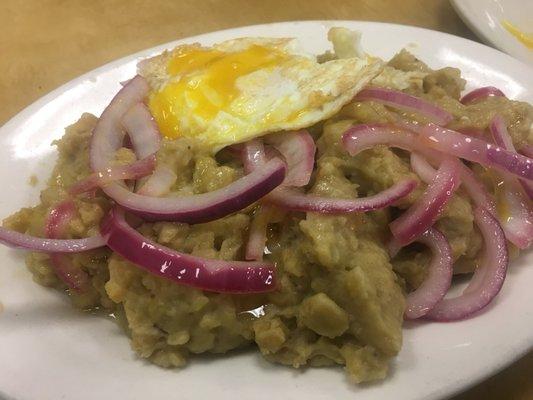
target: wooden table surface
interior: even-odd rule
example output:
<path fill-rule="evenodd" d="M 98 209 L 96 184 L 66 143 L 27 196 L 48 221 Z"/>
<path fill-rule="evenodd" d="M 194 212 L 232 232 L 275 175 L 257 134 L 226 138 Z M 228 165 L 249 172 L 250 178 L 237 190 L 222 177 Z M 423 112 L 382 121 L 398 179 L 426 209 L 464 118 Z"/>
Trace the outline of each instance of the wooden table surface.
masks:
<path fill-rule="evenodd" d="M 53 89 L 79 75 L 110 61 L 145 48 L 180 38 L 231 27 L 279 21 L 319 19 L 346 19 L 380 21 L 419 26 L 477 40 L 471 31 L 464 25 L 446 0 L 188 0 L 11 0 L 0 0 L 0 125 L 26 106 Z M 533 352 L 502 372 L 453 399 L 460 400 L 483 399 L 489 400 L 504 399 L 522 400 L 533 399 Z M 471 361 L 483 363 L 483 359 Z"/>

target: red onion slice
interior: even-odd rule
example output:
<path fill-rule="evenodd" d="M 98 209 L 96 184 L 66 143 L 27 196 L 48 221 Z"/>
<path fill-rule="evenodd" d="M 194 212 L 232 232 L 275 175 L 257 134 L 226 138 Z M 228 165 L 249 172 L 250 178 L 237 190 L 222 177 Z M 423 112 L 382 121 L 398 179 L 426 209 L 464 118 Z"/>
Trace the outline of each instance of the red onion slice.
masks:
<path fill-rule="evenodd" d="M 471 169 L 462 163 L 460 165 L 460 173 L 461 185 L 472 200 L 476 207 L 485 207 L 493 216 L 497 217 L 496 204 L 491 194 L 487 190 L 483 183 L 478 180 Z M 433 168 L 426 159 L 419 155 L 416 156 L 423 159 L 424 166 L 426 175 L 424 178 L 430 178 L 430 172 L 429 168 Z M 436 161 L 444 159 L 444 155 L 440 154 Z M 433 173 L 436 174 L 436 170 L 433 169 Z"/>
<path fill-rule="evenodd" d="M 418 131 L 429 146 L 446 154 L 452 155 L 490 167 L 494 167 L 505 172 L 533 181 L 533 159 L 511 152 L 500 147 L 474 137 L 463 135 L 458 132 L 432 124 L 428 124 L 418 129 Z"/>
<path fill-rule="evenodd" d="M 82 239 L 58 239 L 42 238 L 20 233 L 19 232 L 0 227 L 0 242 L 10 247 L 18 248 L 48 253 L 75 253 L 93 249 L 105 246 L 105 242 L 100 235 Z"/>
<path fill-rule="evenodd" d="M 414 291 L 408 294 L 406 298 L 406 310 L 404 316 L 407 319 L 414 319 L 422 317 L 435 307 L 444 297 L 450 287 L 453 273 L 453 259 L 450 246 L 446 238 L 441 232 L 434 228 L 431 228 L 417 239 L 417 240 L 430 248 L 433 254 L 432 260 L 428 268 L 428 275 L 422 284 Z"/>
<path fill-rule="evenodd" d="M 398 218 L 390 223 L 390 229 L 398 244 L 404 246 L 414 241 L 432 226 L 441 214 L 445 206 L 459 185 L 460 181 L 460 162 L 454 158 L 446 158 L 442 163 L 435 177 L 421 197 L 406 211 Z"/>
<path fill-rule="evenodd" d="M 298 187 L 308 185 L 314 166 L 314 158 L 316 147 L 313 139 L 309 133 L 305 130 L 294 132 L 287 132 L 271 135 L 268 140 L 267 143 L 275 147 L 282 154 L 287 164 L 288 172 L 282 186 L 291 186 Z"/>
<path fill-rule="evenodd" d="M 499 146 L 500 146 L 506 150 L 516 153 L 516 150 L 511 137 L 508 132 L 505 122 L 500 115 L 496 115 L 492 120 L 489 126 L 491 132 L 495 142 Z M 533 200 L 533 182 L 521 179 L 519 181 L 530 200 Z"/>
<path fill-rule="evenodd" d="M 488 210 L 495 216 L 497 216 L 496 207 L 496 203 L 485 187 L 475 176 L 471 169 L 465 165 L 461 163 L 460 169 L 461 175 L 461 184 L 474 203 L 478 207 L 484 207 Z M 413 170 L 424 182 L 429 184 L 434 178 L 437 171 L 433 167 L 424 156 L 413 152 L 411 155 L 411 166 Z M 436 161 L 442 160 L 445 156 L 441 155 Z"/>
<path fill-rule="evenodd" d="M 460 297 L 453 298 L 445 298 L 434 307 L 425 317 L 437 321 L 455 321 L 464 319 L 479 311 L 489 304 L 499 292 L 505 280 L 508 264 L 508 254 L 506 241 L 501 227 L 498 222 L 489 211 L 483 208 L 477 208 L 474 212 L 474 217 L 483 237 L 485 245 L 484 249 L 483 264 L 475 272 L 470 284 Z M 482 278 L 478 278 L 478 274 L 482 274 Z"/>
<path fill-rule="evenodd" d="M 411 168 L 419 177 L 425 184 L 430 184 L 433 180 L 437 171 L 431 165 L 421 154 L 414 152 L 410 153 L 410 162 Z"/>
<path fill-rule="evenodd" d="M 268 220 L 265 215 L 269 213 L 268 206 L 260 205 L 254 214 L 250 225 L 248 241 L 245 252 L 245 259 L 248 260 L 262 261 L 267 237 Z"/>
<path fill-rule="evenodd" d="M 130 108 L 122 118 L 122 125 L 126 131 L 127 131 L 138 159 L 142 159 L 156 153 L 160 147 L 161 136 L 155 121 L 150 112 L 144 103 L 137 103 Z"/>
<path fill-rule="evenodd" d="M 461 176 L 462 186 L 472 200 L 476 207 L 482 207 L 488 210 L 493 216 L 497 218 L 496 204 L 491 194 L 487 190 L 483 183 L 478 180 L 471 169 L 462 163 L 461 170 Z"/>
<path fill-rule="evenodd" d="M 494 217 L 498 218 L 496 204 L 492 195 L 487 190 L 483 183 L 478 179 L 470 168 L 463 164 L 461 165 L 461 176 L 462 186 L 473 202 L 476 207 L 482 207 L 488 210 Z"/>
<path fill-rule="evenodd" d="M 243 161 L 244 171 L 248 174 L 265 163 L 266 159 L 265 153 L 265 149 L 262 141 L 258 139 L 253 139 L 243 144 L 241 151 Z"/>
<path fill-rule="evenodd" d="M 476 207 L 483 207 L 489 211 L 494 217 L 498 219 L 505 233 L 506 238 L 517 247 L 521 249 L 528 248 L 533 240 L 533 218 L 530 203 L 525 199 L 517 185 L 509 179 L 504 179 L 503 185 L 505 189 L 501 191 L 503 199 L 503 216 L 498 213 L 496 203 L 483 184 L 477 179 L 472 171 L 465 165 L 461 163 L 461 184 L 464 189 L 472 200 Z M 424 164 L 425 172 L 429 178 L 431 165 L 421 156 L 417 155 L 419 161 Z M 390 245 L 391 251 L 398 250 L 400 246 L 392 241 Z M 418 164 L 416 168 L 421 168 Z M 433 170 L 434 175 L 437 172 Z"/>
<path fill-rule="evenodd" d="M 101 228 L 102 235 L 106 238 L 107 244 L 113 251 L 152 274 L 169 279 L 175 282 L 196 288 L 209 291 L 231 293 L 256 293 L 272 291 L 276 289 L 275 269 L 274 264 L 259 262 L 225 261 L 220 260 L 206 259 L 178 252 L 148 239 L 127 224 L 122 210 L 115 206 L 110 212 L 104 221 Z"/>
<path fill-rule="evenodd" d="M 410 193 L 417 187 L 417 181 L 412 179 L 406 179 L 395 184 L 389 188 L 377 194 L 363 198 L 349 199 L 339 199 L 323 197 L 299 192 L 295 189 L 289 188 L 280 188 L 265 197 L 265 202 L 275 205 L 286 210 L 306 212 L 314 212 L 326 214 L 338 214 L 356 212 L 366 212 L 381 209 L 390 206 Z"/>
<path fill-rule="evenodd" d="M 488 86 L 487 87 L 483 87 L 473 90 L 462 97 L 460 101 L 461 103 L 466 105 L 478 100 L 483 99 L 489 97 L 505 97 L 504 93 L 496 87 Z"/>
<path fill-rule="evenodd" d="M 161 139 L 161 135 L 156 123 L 149 110 L 144 103 L 137 103 L 127 112 L 122 119 L 122 124 L 132 142 L 132 146 L 138 158 L 155 157 L 155 155 L 160 148 Z M 136 192 L 143 195 L 158 197 L 167 194 L 177 178 L 175 173 L 166 166 L 161 165 L 156 167 L 151 176 L 136 183 L 136 187 L 141 189 Z"/>
<path fill-rule="evenodd" d="M 511 151 L 516 152 L 512 139 L 507 130 L 505 122 L 503 118 L 499 115 L 495 115 L 489 124 L 489 128 L 492 135 L 495 143 L 505 149 Z"/>
<path fill-rule="evenodd" d="M 501 191 L 500 207 L 498 207 L 498 216 L 507 238 L 511 242 L 520 249 L 527 249 L 533 241 L 533 214 L 530 201 L 526 198 L 516 180 L 505 178 L 503 180 L 503 188 Z"/>
<path fill-rule="evenodd" d="M 533 214 L 530 203 L 524 196 L 512 177 L 504 177 L 504 190 L 501 191 L 502 195 L 504 208 L 503 213 L 498 211 L 495 202 L 482 183 L 476 178 L 471 170 L 462 164 L 461 169 L 461 179 L 463 183 L 463 187 L 472 199 L 474 203 L 477 207 L 484 207 L 494 216 L 499 220 L 504 230 L 506 238 L 521 250 L 529 247 L 533 240 Z M 504 151 L 515 149 L 506 130 L 504 122 L 498 116 L 492 122 L 490 128 L 494 136 L 497 143 L 506 146 L 513 146 L 506 149 L 502 147 Z M 462 135 L 456 132 L 451 131 L 451 135 L 460 135 L 460 140 L 467 140 L 474 139 Z M 531 181 L 524 181 L 526 185 L 531 186 Z M 472 154 L 479 154 L 474 149 Z M 434 129 L 443 130 L 437 127 Z"/>
<path fill-rule="evenodd" d="M 138 194 L 148 196 L 157 197 L 165 195 L 169 193 L 172 187 L 177 180 L 177 176 L 171 169 L 164 165 L 161 165 L 156 167 L 156 168 L 152 175 L 142 184 L 137 192 Z"/>
<path fill-rule="evenodd" d="M 285 176 L 286 166 L 281 160 L 275 158 L 266 163 L 263 167 L 218 190 L 197 195 L 177 197 L 156 197 L 144 196 L 130 191 L 125 187 L 115 184 L 103 187 L 107 194 L 119 204 L 136 215 L 152 221 L 178 221 L 188 223 L 201 223 L 218 219 L 244 208 L 260 199 L 269 193 L 275 188 L 280 185 Z"/>
<path fill-rule="evenodd" d="M 71 195 L 75 195 L 93 190 L 98 187 L 103 187 L 111 182 L 129 179 L 138 179 L 149 175 L 154 169 L 156 163 L 155 156 L 151 155 L 143 159 L 136 161 L 131 164 L 123 166 L 116 166 L 107 168 L 106 170 L 93 173 L 86 178 L 81 180 L 68 189 Z"/>
<path fill-rule="evenodd" d="M 348 152 L 353 155 L 359 152 L 377 145 L 382 144 L 400 148 L 409 151 L 423 154 L 425 158 L 440 162 L 445 158 L 444 154 L 428 147 L 421 142 L 416 134 L 401 128 L 378 124 L 371 125 L 357 125 L 347 130 L 343 137 L 343 145 Z M 461 163 L 461 179 L 464 188 L 473 200 L 476 205 L 484 207 L 496 215 L 496 204 L 482 183 L 478 181 L 472 171 L 466 166 Z M 427 175 L 424 179 L 432 180 L 429 175 L 429 167 L 426 163 L 424 174 Z"/>
<path fill-rule="evenodd" d="M 94 129 L 91 141 L 90 157 L 91 167 L 95 172 L 106 170 L 115 153 L 122 145 L 125 134 L 121 124 L 121 120 L 125 113 L 136 104 L 142 102 L 149 90 L 148 84 L 144 78 L 137 75 L 129 81 L 117 94 L 103 112 Z"/>
<path fill-rule="evenodd" d="M 355 100 L 360 101 L 364 101 L 368 100 L 380 102 L 389 106 L 419 113 L 429 118 L 436 123 L 440 125 L 445 125 L 453 120 L 453 115 L 441 108 L 425 100 L 396 90 L 381 88 L 365 88 L 356 95 Z"/>
<path fill-rule="evenodd" d="M 430 148 L 421 141 L 417 134 L 401 127 L 384 124 L 359 124 L 351 127 L 343 134 L 342 141 L 344 147 L 350 155 L 354 155 L 364 150 L 369 149 L 377 145 L 385 145 L 399 148 L 411 152 L 415 151 L 428 157 L 426 158 L 440 160 L 442 154 Z"/>
<path fill-rule="evenodd" d="M 90 279 L 86 272 L 81 269 L 74 266 L 72 262 L 67 255 L 55 253 L 51 253 L 50 256 L 52 267 L 57 276 L 70 288 L 78 292 L 83 292 L 90 284 Z M 58 239 L 65 234 L 66 227 L 75 214 L 75 207 L 72 200 L 67 200 L 58 204 L 56 207 L 52 208 L 45 222 L 45 232 L 46 236 L 52 239 Z"/>
<path fill-rule="evenodd" d="M 533 241 L 533 211 L 529 200 L 533 199 L 533 182 L 521 179 L 517 180 L 512 177 L 503 177 L 503 188 L 501 191 L 501 196 L 503 201 L 499 218 L 507 238 L 520 249 L 525 249 L 529 247 Z M 493 136 L 495 143 L 508 151 L 516 153 L 512 139 L 507 130 L 504 119 L 499 115 L 496 115 L 490 123 L 489 128 Z M 521 184 L 527 197 L 521 192 L 518 182 Z"/>

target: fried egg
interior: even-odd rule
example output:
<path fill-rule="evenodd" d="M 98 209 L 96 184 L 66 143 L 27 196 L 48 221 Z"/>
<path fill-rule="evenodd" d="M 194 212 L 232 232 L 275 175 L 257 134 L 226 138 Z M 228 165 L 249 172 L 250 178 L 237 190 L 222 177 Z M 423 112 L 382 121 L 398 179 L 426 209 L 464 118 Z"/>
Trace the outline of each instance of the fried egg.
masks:
<path fill-rule="evenodd" d="M 273 132 L 306 128 L 335 114 L 382 70 L 383 64 L 380 60 L 367 57 L 351 57 L 319 63 L 316 58 L 299 50 L 297 40 L 289 38 L 240 38 L 205 47 L 198 44 L 182 45 L 139 64 L 139 74 L 146 78 L 151 88 L 148 101 L 148 105 L 163 135 L 169 138 L 190 137 L 207 150 L 214 152 L 228 145 L 243 142 Z"/>

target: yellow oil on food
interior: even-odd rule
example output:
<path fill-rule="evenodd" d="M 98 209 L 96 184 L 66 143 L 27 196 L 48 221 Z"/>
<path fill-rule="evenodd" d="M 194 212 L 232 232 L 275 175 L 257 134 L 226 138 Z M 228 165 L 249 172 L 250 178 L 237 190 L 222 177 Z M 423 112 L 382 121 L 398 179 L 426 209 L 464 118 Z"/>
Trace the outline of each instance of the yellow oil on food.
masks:
<path fill-rule="evenodd" d="M 524 32 L 518 28 L 518 27 L 507 20 L 503 20 L 501 23 L 504 28 L 529 49 L 533 51 L 533 34 Z"/>
<path fill-rule="evenodd" d="M 511 216 L 510 209 L 506 194 L 506 188 L 503 180 L 499 177 L 497 173 L 492 172 L 488 175 L 490 176 L 494 186 L 494 191 L 496 202 L 496 210 L 499 217 L 501 221 L 507 221 Z"/>
<path fill-rule="evenodd" d="M 221 111 L 227 111 L 231 103 L 239 94 L 239 90 L 236 84 L 238 78 L 259 70 L 275 66 L 284 60 L 288 56 L 276 49 L 257 45 L 253 45 L 246 49 L 236 52 L 226 53 L 218 50 L 195 47 L 185 47 L 176 52 L 167 64 L 167 72 L 170 76 L 179 78 L 167 84 L 159 91 L 151 94 L 149 102 L 149 106 L 158 124 L 161 131 L 166 137 L 173 138 L 180 136 L 180 117 L 184 111 L 208 121 L 213 119 Z"/>

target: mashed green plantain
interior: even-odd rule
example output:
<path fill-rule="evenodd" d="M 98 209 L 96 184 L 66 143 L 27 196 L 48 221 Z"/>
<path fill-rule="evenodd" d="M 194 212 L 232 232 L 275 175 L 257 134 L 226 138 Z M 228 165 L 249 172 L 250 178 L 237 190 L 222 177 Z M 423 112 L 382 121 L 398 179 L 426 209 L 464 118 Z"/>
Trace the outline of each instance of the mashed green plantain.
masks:
<path fill-rule="evenodd" d="M 385 378 L 390 361 L 401 349 L 405 293 L 419 286 L 424 279 L 430 254 L 424 247 L 416 244 L 406 247 L 391 263 L 385 247 L 389 237 L 388 224 L 399 212 L 412 204 L 425 188 L 422 182 L 416 191 L 398 203 L 396 208 L 360 214 L 329 216 L 316 214 L 274 212 L 268 226 L 267 259 L 276 263 L 280 286 L 276 292 L 259 295 L 233 295 L 205 292 L 180 285 L 147 273 L 105 248 L 68 256 L 76 266 L 90 275 L 91 285 L 85 293 L 67 290 L 74 305 L 82 309 L 100 308 L 115 314 L 130 339 L 133 350 L 141 357 L 163 367 L 182 367 L 193 354 L 224 353 L 230 350 L 255 345 L 267 360 L 293 367 L 343 365 L 350 379 L 361 382 Z M 352 102 L 332 119 L 311 128 L 318 147 L 316 167 L 308 191 L 322 196 L 352 198 L 374 194 L 407 177 L 419 179 L 410 171 L 407 153 L 380 146 L 350 158 L 342 149 L 339 140 L 346 128 L 354 123 L 393 122 L 399 112 L 373 102 Z M 386 70 L 395 78 L 380 77 L 377 81 L 396 86 L 402 70 L 411 73 L 400 89 L 433 100 L 455 115 L 452 127 L 474 126 L 485 129 L 496 110 L 510 123 L 510 133 L 517 144 L 528 142 L 533 113 L 528 105 L 503 98 L 490 98 L 466 107 L 457 101 L 464 84 L 457 70 L 450 68 L 434 71 L 403 50 L 390 61 Z M 242 260 L 254 206 L 219 220 L 198 225 L 164 222 L 142 224 L 138 229 L 146 236 L 168 247 L 198 256 L 227 260 Z M 39 205 L 21 210 L 4 221 L 4 226 L 42 237 L 44 220 L 51 207 L 67 197 L 67 188 L 90 174 L 88 150 L 90 136 L 97 119 L 85 113 L 77 123 L 67 128 L 65 136 L 56 143 L 59 157 L 47 187 L 41 193 Z M 173 169 L 178 177 L 172 191 L 172 195 L 186 195 L 217 190 L 244 175 L 240 161 L 223 151 L 215 157 L 198 152 L 188 139 L 163 140 L 157 160 Z M 482 239 L 473 224 L 472 204 L 460 189 L 454 196 L 436 225 L 450 241 L 459 272 L 470 272 L 476 265 Z M 71 238 L 85 237 L 97 233 L 100 220 L 110 208 L 110 202 L 100 191 L 93 196 L 75 199 L 78 215 L 69 225 L 68 233 Z M 63 290 L 65 286 L 57 277 L 47 254 L 32 253 L 27 256 L 26 263 L 36 282 Z M 131 150 L 123 149 L 117 153 L 116 164 L 126 164 L 134 158 Z"/>

